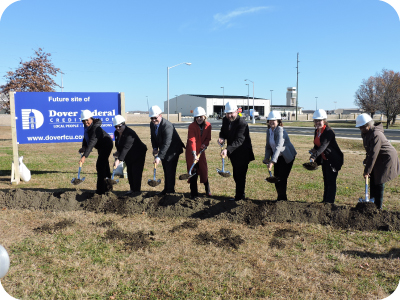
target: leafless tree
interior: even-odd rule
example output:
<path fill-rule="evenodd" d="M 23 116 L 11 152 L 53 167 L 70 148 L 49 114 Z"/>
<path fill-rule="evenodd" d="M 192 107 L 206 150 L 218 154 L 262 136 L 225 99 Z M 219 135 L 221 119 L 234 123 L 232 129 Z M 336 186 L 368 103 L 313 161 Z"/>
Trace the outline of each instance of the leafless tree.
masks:
<path fill-rule="evenodd" d="M 378 80 L 372 76 L 365 80 L 365 78 L 357 91 L 356 90 L 354 104 L 365 111 L 371 114 L 372 118 L 376 112 L 379 108 L 380 103 L 380 99 L 378 94 L 376 82 Z"/>
<path fill-rule="evenodd" d="M 6 79 L 6 84 L 0 86 L 0 90 L 7 98 L 7 100 L 1 103 L 2 108 L 8 113 L 10 112 L 10 103 L 8 97 L 9 91 L 22 92 L 55 92 L 54 87 L 60 87 L 53 79 L 58 73 L 62 73 L 59 68 L 56 68 L 52 63 L 50 58 L 51 54 L 43 51 L 40 47 L 38 50 L 35 50 L 35 55 L 28 61 L 20 61 L 19 66 L 15 71 L 10 71 L 4 76 Z"/>
<path fill-rule="evenodd" d="M 377 90 L 379 90 L 380 100 L 380 105 L 379 109 L 386 115 L 387 119 L 387 123 L 386 128 L 388 128 L 391 121 L 394 123 L 396 117 L 400 112 L 400 73 L 389 70 L 383 69 L 377 80 Z"/>

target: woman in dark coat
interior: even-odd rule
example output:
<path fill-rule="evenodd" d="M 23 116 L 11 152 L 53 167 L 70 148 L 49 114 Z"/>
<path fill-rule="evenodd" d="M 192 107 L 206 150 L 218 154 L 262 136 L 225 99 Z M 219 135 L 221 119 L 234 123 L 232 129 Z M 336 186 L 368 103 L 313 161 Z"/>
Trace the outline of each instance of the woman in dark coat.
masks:
<path fill-rule="evenodd" d="M 323 109 L 318 109 L 313 116 L 315 129 L 314 142 L 314 147 L 311 151 L 310 161 L 315 161 L 318 165 L 322 165 L 324 188 L 323 202 L 330 203 L 334 203 L 336 194 L 336 183 L 338 172 L 341 168 L 343 164 L 343 154 L 338 145 L 335 138 L 335 134 L 326 121 L 327 115 Z"/>
<path fill-rule="evenodd" d="M 131 194 L 135 192 L 141 192 L 141 187 L 142 175 L 144 167 L 147 149 L 147 147 L 140 139 L 134 130 L 126 126 L 125 119 L 120 115 L 118 115 L 113 118 L 113 124 L 116 129 L 114 134 L 117 151 L 114 155 L 115 159 L 114 168 L 116 168 L 122 160 L 126 163 L 128 178 L 130 189 L 125 195 Z"/>
<path fill-rule="evenodd" d="M 370 195 L 371 199 L 374 198 L 374 203 L 378 209 L 382 209 L 384 189 L 384 184 L 389 181 L 398 177 L 400 173 L 400 165 L 398 155 L 396 150 L 385 137 L 382 123 L 375 123 L 368 114 L 360 114 L 356 120 L 356 127 L 359 127 L 363 141 L 363 145 L 366 151 L 366 157 L 364 161 L 365 169 L 364 167 L 363 178 L 370 177 Z"/>
<path fill-rule="evenodd" d="M 199 154 L 200 151 L 208 146 L 211 139 L 211 129 L 212 127 L 210 123 L 206 121 L 206 114 L 205 110 L 201 107 L 197 107 L 194 111 L 194 122 L 191 123 L 188 128 L 188 137 L 186 147 L 186 160 L 188 173 L 193 164 L 195 156 Z M 198 197 L 198 192 L 197 183 L 198 175 L 200 175 L 200 182 L 204 183 L 206 194 L 206 196 L 211 196 L 208 178 L 208 169 L 206 157 L 206 154 L 203 152 L 200 157 L 198 162 L 195 166 L 196 171 L 196 175 L 189 179 L 191 194 L 192 199 Z"/>
<path fill-rule="evenodd" d="M 82 143 L 82 148 L 78 151 L 83 154 L 80 161 L 83 164 L 90 153 L 94 148 L 98 150 L 98 158 L 96 163 L 97 177 L 97 187 L 96 194 L 103 194 L 108 191 L 106 186 L 104 183 L 104 179 L 108 177 L 109 178 L 111 174 L 110 171 L 109 161 L 109 157 L 113 147 L 113 142 L 111 138 L 101 127 L 102 121 L 99 119 L 94 119 L 92 113 L 88 110 L 83 110 L 81 114 L 81 120 L 84 125 L 84 137 Z"/>

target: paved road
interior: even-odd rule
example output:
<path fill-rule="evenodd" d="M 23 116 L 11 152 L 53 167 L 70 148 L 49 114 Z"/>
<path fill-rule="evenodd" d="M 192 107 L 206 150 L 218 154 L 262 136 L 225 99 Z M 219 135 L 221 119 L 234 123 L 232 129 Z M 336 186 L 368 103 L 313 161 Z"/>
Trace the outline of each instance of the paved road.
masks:
<path fill-rule="evenodd" d="M 360 130 L 356 128 L 336 128 L 333 126 L 337 138 L 361 139 Z M 285 127 L 286 132 L 290 135 L 303 135 L 314 136 L 314 127 L 290 127 L 286 122 Z M 396 130 L 388 129 L 390 130 L 385 130 L 385 134 L 389 141 L 394 142 L 400 142 L 400 130 Z M 266 125 L 261 125 L 260 122 L 266 122 L 265 121 L 259 121 L 254 125 L 249 126 L 251 132 L 256 132 L 265 133 L 267 128 Z M 207 119 L 213 125 L 213 130 L 219 130 L 222 124 L 222 120 Z M 173 123 L 176 128 L 187 128 L 192 119 L 188 119 L 186 123 Z M 137 124 L 130 124 L 130 126 L 144 126 Z"/>

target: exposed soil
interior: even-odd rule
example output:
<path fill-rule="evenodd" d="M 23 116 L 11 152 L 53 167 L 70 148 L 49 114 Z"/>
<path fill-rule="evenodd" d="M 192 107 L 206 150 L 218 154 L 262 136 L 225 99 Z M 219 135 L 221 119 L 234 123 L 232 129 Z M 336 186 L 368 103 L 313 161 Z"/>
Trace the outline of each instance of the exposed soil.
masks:
<path fill-rule="evenodd" d="M 263 225 L 269 222 L 314 223 L 315 224 L 330 225 L 337 228 L 367 231 L 373 230 L 392 231 L 400 231 L 400 212 L 394 211 L 381 211 L 376 209 L 374 203 L 358 203 L 354 207 L 323 203 L 307 203 L 292 201 L 245 200 L 235 201 L 230 201 L 226 198 L 220 197 L 207 198 L 201 196 L 192 201 L 187 194 L 173 194 L 162 196 L 156 196 L 154 192 L 135 193 L 128 196 L 119 195 L 110 192 L 105 195 L 98 195 L 93 193 L 77 191 L 51 192 L 31 190 L 15 189 L 7 191 L 0 191 L 0 209 L 22 209 L 60 211 L 72 211 L 83 210 L 106 214 L 111 213 L 126 215 L 141 213 L 154 217 L 186 217 L 196 219 L 205 219 L 209 218 L 222 219 L 254 226 Z M 208 240 L 212 243 L 220 243 L 224 239 L 228 242 L 235 238 L 226 233 L 217 233 L 219 242 L 215 242 L 215 234 L 206 233 L 199 239 Z M 193 228 L 197 226 L 196 222 L 190 222 L 174 229 L 176 231 L 186 228 Z M 40 231 L 54 231 L 64 225 L 60 224 L 57 226 L 43 227 Z M 150 235 L 143 233 L 143 237 L 139 235 L 135 237 L 144 239 Z M 102 227 L 113 224 L 97 224 Z M 278 238 L 274 246 L 279 247 Z M 287 235 L 297 233 L 277 233 Z"/>

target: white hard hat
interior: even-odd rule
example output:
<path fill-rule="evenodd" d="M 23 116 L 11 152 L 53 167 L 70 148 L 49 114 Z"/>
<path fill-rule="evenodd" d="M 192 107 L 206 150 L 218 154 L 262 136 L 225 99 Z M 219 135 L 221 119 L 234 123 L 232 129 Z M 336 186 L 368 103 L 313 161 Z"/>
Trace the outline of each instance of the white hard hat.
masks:
<path fill-rule="evenodd" d="M 124 117 L 120 115 L 115 115 L 117 116 L 114 116 L 112 120 L 113 122 L 113 126 L 119 125 L 125 122 L 125 118 Z"/>
<path fill-rule="evenodd" d="M 363 113 L 358 116 L 357 115 L 356 122 L 356 126 L 354 127 L 360 127 L 366 124 L 372 120 L 371 116 L 369 114 Z"/>
<path fill-rule="evenodd" d="M 81 121 L 86 120 L 92 117 L 93 117 L 93 115 L 91 111 L 89 110 L 82 110 L 81 113 Z"/>
<path fill-rule="evenodd" d="M 0 246 L 0 279 L 4 277 L 7 273 L 10 265 L 10 261 L 9 256 L 5 248 L 1 245 Z"/>
<path fill-rule="evenodd" d="M 281 116 L 280 112 L 276 111 L 271 111 L 268 116 L 267 119 L 268 120 L 281 120 Z"/>
<path fill-rule="evenodd" d="M 195 117 L 202 116 L 206 116 L 206 114 L 205 110 L 201 107 L 197 107 L 194 109 L 193 116 Z"/>
<path fill-rule="evenodd" d="M 149 117 L 156 117 L 162 113 L 162 112 L 159 106 L 155 105 L 155 106 L 150 107 L 149 112 Z"/>
<path fill-rule="evenodd" d="M 320 120 L 327 119 L 327 115 L 325 110 L 321 109 L 319 109 L 315 111 L 313 115 L 313 119 L 316 120 Z"/>
<path fill-rule="evenodd" d="M 225 105 L 225 111 L 223 112 L 227 113 L 230 113 L 238 110 L 237 105 L 234 103 L 227 102 Z"/>

